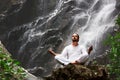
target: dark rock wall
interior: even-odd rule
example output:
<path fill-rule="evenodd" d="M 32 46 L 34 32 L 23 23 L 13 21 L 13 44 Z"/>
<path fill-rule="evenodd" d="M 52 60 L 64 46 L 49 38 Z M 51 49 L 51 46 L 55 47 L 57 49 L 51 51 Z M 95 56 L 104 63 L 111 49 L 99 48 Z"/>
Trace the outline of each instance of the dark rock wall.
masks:
<path fill-rule="evenodd" d="M 116 9 L 120 11 L 120 0 L 116 0 Z"/>
<path fill-rule="evenodd" d="M 8 33 L 11 28 L 12 30 L 13 25 L 8 23 L 11 23 L 9 22 L 14 20 L 10 19 L 9 21 L 7 20 L 9 16 L 14 15 L 18 13 L 20 13 L 18 12 L 22 9 L 23 5 L 26 1 L 27 0 L 0 0 L 0 40 L 4 38 L 7 33 L 7 31 Z"/>
<path fill-rule="evenodd" d="M 26 0 L 0 0 L 0 22 L 2 20 L 9 15 L 14 14 L 12 13 L 18 12 L 21 8 L 23 4 L 25 1 Z"/>

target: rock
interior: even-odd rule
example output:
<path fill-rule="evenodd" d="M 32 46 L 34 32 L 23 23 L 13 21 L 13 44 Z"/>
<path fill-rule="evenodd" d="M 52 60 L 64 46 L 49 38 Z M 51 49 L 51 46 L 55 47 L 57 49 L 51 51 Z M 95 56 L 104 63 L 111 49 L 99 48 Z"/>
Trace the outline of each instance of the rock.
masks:
<path fill-rule="evenodd" d="M 107 69 L 102 66 L 91 66 L 87 67 L 89 66 L 77 65 L 70 64 L 64 67 L 65 68 L 60 68 L 52 72 L 53 73 L 49 76 L 45 77 L 45 80 L 108 80 L 108 75 L 106 70 Z"/>
<path fill-rule="evenodd" d="M 22 7 L 26 0 L 1 0 L 0 3 L 0 20 L 2 20 L 9 15 L 10 15 L 19 11 L 19 9 L 20 11 Z"/>
<path fill-rule="evenodd" d="M 40 76 L 40 73 L 41 75 L 44 71 L 44 68 L 40 67 L 35 67 L 31 69 L 27 69 L 28 72 L 36 76 Z"/>
<path fill-rule="evenodd" d="M 23 68 L 22 68 L 25 72 L 26 76 L 25 80 L 41 80 L 39 79 L 35 76 L 33 75 Z M 11 55 L 10 54 L 8 51 L 1 42 L 0 40 L 0 49 L 1 49 L 3 53 Z M 1 67 L 1 66 L 0 65 L 0 67 Z M 0 78 L 0 80 L 1 80 L 1 79 Z"/>
<path fill-rule="evenodd" d="M 5 47 L 1 42 L 0 40 L 0 47 L 3 53 L 11 55 Z"/>
<path fill-rule="evenodd" d="M 120 1 L 118 0 L 116 0 L 116 9 L 119 10 L 120 10 Z"/>
<path fill-rule="evenodd" d="M 41 80 L 39 79 L 35 76 L 30 73 L 26 70 L 24 68 L 24 70 L 26 73 L 26 79 L 24 80 Z"/>

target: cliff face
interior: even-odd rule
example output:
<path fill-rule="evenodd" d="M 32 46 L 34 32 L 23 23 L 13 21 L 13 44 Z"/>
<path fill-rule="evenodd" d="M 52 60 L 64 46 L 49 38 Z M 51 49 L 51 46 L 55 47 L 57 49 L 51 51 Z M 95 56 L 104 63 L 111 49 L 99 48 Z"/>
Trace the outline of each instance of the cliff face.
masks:
<path fill-rule="evenodd" d="M 116 0 L 116 9 L 120 11 L 120 0 Z"/>
<path fill-rule="evenodd" d="M 13 14 L 13 13 L 17 12 L 21 9 L 23 4 L 25 1 L 26 0 L 0 0 L 0 22 L 2 20 L 9 15 Z"/>
<path fill-rule="evenodd" d="M 7 33 L 8 32 L 13 28 L 11 27 L 15 27 L 13 25 L 9 24 L 11 20 L 12 21 L 14 20 L 10 19 L 10 21 L 7 21 L 7 18 L 12 15 L 14 15 L 18 13 L 19 13 L 23 6 L 23 4 L 28 0 L 0 0 L 0 38 L 1 42 L 2 40 L 5 36 Z M 4 39 L 3 41 L 5 41 Z"/>

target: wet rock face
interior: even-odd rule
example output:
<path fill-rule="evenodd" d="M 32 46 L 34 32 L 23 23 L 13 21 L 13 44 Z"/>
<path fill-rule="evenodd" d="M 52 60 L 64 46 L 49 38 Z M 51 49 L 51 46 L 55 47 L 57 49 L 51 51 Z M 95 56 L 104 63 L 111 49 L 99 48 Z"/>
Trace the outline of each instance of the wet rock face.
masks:
<path fill-rule="evenodd" d="M 0 22 L 2 20 L 7 16 L 14 13 L 19 11 L 20 10 L 22 6 L 25 1 L 26 0 L 0 0 Z"/>
<path fill-rule="evenodd" d="M 116 0 L 116 7 L 119 11 L 120 9 L 120 0 Z"/>
<path fill-rule="evenodd" d="M 4 36 L 5 37 L 4 33 L 5 35 L 7 31 L 8 32 L 11 28 L 12 29 L 11 25 L 12 26 L 14 25 L 10 24 L 12 20 L 15 24 L 15 20 L 14 22 L 10 17 L 10 20 L 8 21 L 6 20 L 9 16 L 19 13 L 23 6 L 23 4 L 28 0 L 0 0 L 0 31 L 1 29 L 0 34 L 0 38 L 1 42 Z"/>
<path fill-rule="evenodd" d="M 80 65 L 76 65 L 70 64 L 64 67 L 65 68 L 60 68 L 55 71 L 53 71 L 52 75 L 48 77 L 45 78 L 45 80 L 108 80 L 108 77 L 107 72 L 105 68 L 101 66 L 91 66 L 87 67 Z"/>

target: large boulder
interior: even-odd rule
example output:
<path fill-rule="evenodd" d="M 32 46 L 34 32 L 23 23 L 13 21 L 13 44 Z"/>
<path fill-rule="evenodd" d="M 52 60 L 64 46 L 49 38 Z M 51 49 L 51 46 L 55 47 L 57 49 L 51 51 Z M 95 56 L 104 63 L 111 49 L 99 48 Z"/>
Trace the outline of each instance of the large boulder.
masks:
<path fill-rule="evenodd" d="M 52 72 L 52 75 L 51 75 L 47 77 L 45 77 L 45 80 L 108 80 L 108 74 L 105 67 L 103 66 L 98 65 L 100 66 L 90 66 L 76 65 L 70 64 L 64 67 L 65 68 L 60 68 Z"/>

